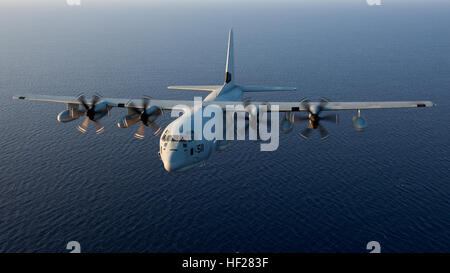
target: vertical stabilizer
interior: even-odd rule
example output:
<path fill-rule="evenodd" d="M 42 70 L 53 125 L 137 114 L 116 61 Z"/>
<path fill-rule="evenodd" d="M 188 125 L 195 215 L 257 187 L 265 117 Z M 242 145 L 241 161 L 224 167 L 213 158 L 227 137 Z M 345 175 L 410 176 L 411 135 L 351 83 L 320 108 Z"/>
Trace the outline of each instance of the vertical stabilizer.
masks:
<path fill-rule="evenodd" d="M 226 71 L 225 83 L 227 84 L 233 82 L 234 78 L 234 64 L 233 35 L 233 31 L 231 28 L 229 34 L 228 47 L 227 54 L 226 67 Z"/>

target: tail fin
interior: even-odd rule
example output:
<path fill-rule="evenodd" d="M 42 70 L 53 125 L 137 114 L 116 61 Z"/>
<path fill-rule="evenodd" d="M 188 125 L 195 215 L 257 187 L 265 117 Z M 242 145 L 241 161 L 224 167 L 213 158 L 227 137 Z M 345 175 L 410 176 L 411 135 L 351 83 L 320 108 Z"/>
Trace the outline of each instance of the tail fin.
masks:
<path fill-rule="evenodd" d="M 226 64 L 226 68 L 225 73 L 226 71 L 225 83 L 227 84 L 234 81 L 233 80 L 234 74 L 233 76 L 234 70 L 234 66 L 233 39 L 233 31 L 234 30 L 230 29 L 229 36 L 228 44 L 227 57 Z"/>

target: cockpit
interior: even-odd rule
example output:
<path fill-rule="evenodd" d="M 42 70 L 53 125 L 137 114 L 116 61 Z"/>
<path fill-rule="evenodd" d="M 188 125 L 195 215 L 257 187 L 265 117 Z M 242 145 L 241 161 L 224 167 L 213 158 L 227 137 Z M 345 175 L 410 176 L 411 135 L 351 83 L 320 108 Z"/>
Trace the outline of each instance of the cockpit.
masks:
<path fill-rule="evenodd" d="M 170 134 L 167 129 L 166 129 L 162 135 L 161 140 L 161 141 L 166 142 L 184 142 L 193 141 L 194 137 L 194 136 L 193 132 L 190 132 L 186 135 L 178 135 Z"/>
<path fill-rule="evenodd" d="M 163 133 L 160 139 L 160 150 L 159 154 L 164 164 L 165 169 L 168 171 L 179 171 L 187 169 L 194 166 L 199 162 L 205 159 L 205 145 L 204 141 L 199 140 L 195 141 L 193 132 L 187 132 L 189 133 L 184 135 L 176 134 L 172 134 L 167 128 Z"/>

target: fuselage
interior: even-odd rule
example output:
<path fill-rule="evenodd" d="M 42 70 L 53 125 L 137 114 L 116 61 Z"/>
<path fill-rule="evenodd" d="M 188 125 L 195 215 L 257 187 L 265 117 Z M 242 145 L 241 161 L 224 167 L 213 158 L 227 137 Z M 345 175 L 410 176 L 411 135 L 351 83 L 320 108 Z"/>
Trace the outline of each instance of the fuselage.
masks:
<path fill-rule="evenodd" d="M 208 140 L 203 138 L 194 140 L 193 132 L 186 132 L 191 136 L 190 139 L 180 134 L 182 125 L 188 123 L 192 124 L 191 128 L 194 128 L 194 117 L 197 112 L 202 118 L 202 131 L 205 124 L 212 117 L 205 117 L 198 111 L 203 111 L 203 108 L 199 108 L 189 107 L 190 111 L 186 112 L 172 122 L 164 129 L 160 139 L 160 145 L 159 154 L 166 170 L 170 172 L 177 171 L 183 171 L 203 164 L 211 156 L 213 152 L 223 150 L 228 144 L 226 140 L 215 140 L 217 139 Z M 242 101 L 243 97 L 243 92 L 240 87 L 230 82 L 224 85 L 219 89 L 210 93 L 203 101 L 205 102 L 218 101 Z"/>

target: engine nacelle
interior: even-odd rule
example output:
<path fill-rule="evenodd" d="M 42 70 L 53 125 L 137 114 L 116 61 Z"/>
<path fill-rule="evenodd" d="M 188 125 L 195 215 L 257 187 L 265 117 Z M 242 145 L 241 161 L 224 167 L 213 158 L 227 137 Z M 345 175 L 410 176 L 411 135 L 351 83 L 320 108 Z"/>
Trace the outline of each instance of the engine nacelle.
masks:
<path fill-rule="evenodd" d="M 286 112 L 281 121 L 280 125 L 280 129 L 283 133 L 287 134 L 291 132 L 293 128 L 294 124 L 294 114 L 290 112 Z"/>
<path fill-rule="evenodd" d="M 162 109 L 157 106 L 150 106 L 146 111 L 148 115 L 148 123 L 152 123 L 153 122 L 162 114 Z"/>
<path fill-rule="evenodd" d="M 366 127 L 367 129 L 367 123 L 365 119 L 361 116 L 358 114 L 352 118 L 352 122 L 355 130 L 358 131 L 363 131 Z"/>
<path fill-rule="evenodd" d="M 103 117 L 109 113 L 110 107 L 109 108 L 106 102 L 104 102 L 96 105 L 95 106 L 95 112 L 94 119 L 97 120 L 101 119 Z"/>

